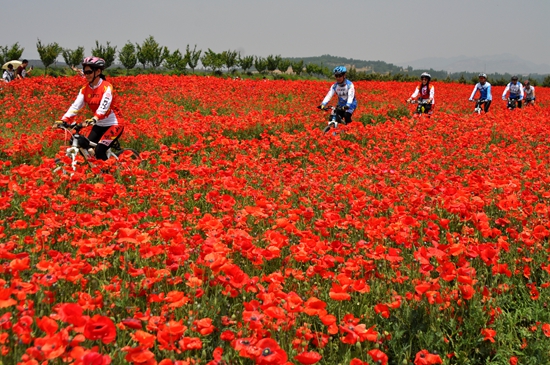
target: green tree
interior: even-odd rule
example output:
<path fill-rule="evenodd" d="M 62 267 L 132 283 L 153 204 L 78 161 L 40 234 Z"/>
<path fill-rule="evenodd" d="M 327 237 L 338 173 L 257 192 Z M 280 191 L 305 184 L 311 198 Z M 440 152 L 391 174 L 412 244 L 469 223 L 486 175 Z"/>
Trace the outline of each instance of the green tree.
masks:
<path fill-rule="evenodd" d="M 296 75 L 300 75 L 303 72 L 304 62 L 305 61 L 301 60 L 296 62 L 291 62 L 291 66 L 293 71 Z"/>
<path fill-rule="evenodd" d="M 39 54 L 41 60 L 45 68 L 45 73 L 47 76 L 47 68 L 56 61 L 57 58 L 62 51 L 62 49 L 56 42 L 45 45 L 44 46 L 41 42 L 38 38 L 37 45 L 37 50 Z"/>
<path fill-rule="evenodd" d="M 267 61 L 265 58 L 259 57 L 255 57 L 254 64 L 255 69 L 260 73 L 262 74 L 266 72 L 267 68 Z"/>
<path fill-rule="evenodd" d="M 281 56 L 276 56 L 270 55 L 266 57 L 267 66 L 267 70 L 272 73 L 276 70 L 278 69 L 280 61 L 281 61 Z"/>
<path fill-rule="evenodd" d="M 306 65 L 306 73 L 311 76 L 322 73 L 321 72 L 321 69 L 319 65 L 312 63 Z"/>
<path fill-rule="evenodd" d="M 189 45 L 187 45 L 186 50 L 185 58 L 188 62 L 188 66 L 191 68 L 193 73 L 198 64 L 202 52 L 201 50 L 197 51 L 196 48 L 196 44 L 191 52 Z"/>
<path fill-rule="evenodd" d="M 278 68 L 282 73 L 286 73 L 291 65 L 291 60 L 281 59 L 279 63 Z"/>
<path fill-rule="evenodd" d="M 238 64 L 242 69 L 245 73 L 246 72 L 250 69 L 251 69 L 254 64 L 254 56 L 249 56 L 241 57 L 239 56 Z"/>
<path fill-rule="evenodd" d="M 227 50 L 229 51 L 222 51 L 221 56 L 223 63 L 227 68 L 229 72 L 233 72 L 235 70 L 233 69 L 238 63 L 239 53 L 235 51 Z"/>
<path fill-rule="evenodd" d="M 224 64 L 224 59 L 223 61 L 222 55 L 215 52 L 210 49 L 208 49 L 201 58 L 201 62 L 205 68 L 211 68 L 213 72 L 213 73 L 217 73 L 222 68 Z"/>
<path fill-rule="evenodd" d="M 159 67 L 162 63 L 170 54 L 167 47 L 160 46 L 153 36 L 149 36 L 141 45 L 137 44 L 137 57 L 139 62 L 143 64 L 144 69 L 148 63 L 154 68 Z"/>
<path fill-rule="evenodd" d="M 65 49 L 62 50 L 62 55 L 64 60 L 66 64 L 72 67 L 78 65 L 83 61 L 84 57 L 84 47 L 80 46 L 75 50 Z"/>
<path fill-rule="evenodd" d="M 7 57 L 8 46 L 0 46 L 0 64 L 2 64 L 2 66 L 5 62 L 10 61 Z"/>
<path fill-rule="evenodd" d="M 96 41 L 96 46 L 92 51 L 93 56 L 99 57 L 105 60 L 105 68 L 107 68 L 111 66 L 114 61 L 116 57 L 116 46 L 114 47 L 110 46 L 110 42 L 106 42 L 106 46 L 102 45 L 101 46 L 97 40 Z"/>
<path fill-rule="evenodd" d="M 21 57 L 24 50 L 24 48 L 19 47 L 19 46 L 18 42 L 14 43 L 11 47 L 12 48 L 6 49 L 6 61 L 15 60 L 19 60 Z"/>
<path fill-rule="evenodd" d="M 175 51 L 167 57 L 166 56 L 165 62 L 166 68 L 170 70 L 185 71 L 188 61 L 182 54 L 179 50 L 178 48 L 176 51 Z"/>
<path fill-rule="evenodd" d="M 545 87 L 550 87 L 550 75 L 547 75 L 544 79 L 542 83 L 542 86 Z"/>
<path fill-rule="evenodd" d="M 136 48 L 132 42 L 128 41 L 122 48 L 119 52 L 118 56 L 121 63 L 126 70 L 127 75 L 128 71 L 136 66 L 137 60 L 136 52 Z"/>

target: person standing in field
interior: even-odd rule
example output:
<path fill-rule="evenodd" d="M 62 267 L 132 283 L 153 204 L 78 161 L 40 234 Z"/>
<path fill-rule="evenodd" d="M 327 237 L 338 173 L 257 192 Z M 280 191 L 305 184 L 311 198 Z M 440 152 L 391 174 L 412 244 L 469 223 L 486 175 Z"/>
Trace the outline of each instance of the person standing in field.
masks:
<path fill-rule="evenodd" d="M 509 91 L 509 99 L 516 100 L 518 108 L 522 108 L 522 101 L 524 97 L 524 89 L 522 84 L 518 82 L 518 76 L 512 76 L 511 81 L 506 87 L 502 95 L 502 100 L 507 100 L 506 96 Z M 510 101 L 507 106 L 510 108 Z"/>
<path fill-rule="evenodd" d="M 486 100 L 484 104 L 484 111 L 486 114 L 489 110 L 492 101 L 491 84 L 487 80 L 487 75 L 484 73 L 480 73 L 478 76 L 479 82 L 475 85 L 472 93 L 469 100 L 473 102 L 475 94 L 479 91 L 480 95 L 479 100 Z"/>
<path fill-rule="evenodd" d="M 8 64 L 7 69 L 4 71 L 2 79 L 5 83 L 9 83 L 15 78 L 13 66 L 10 62 L 10 64 Z"/>
<path fill-rule="evenodd" d="M 28 64 L 28 60 L 24 59 L 22 62 L 22 64 L 17 68 L 16 73 L 16 78 L 18 79 L 22 79 L 26 77 L 27 77 L 27 75 L 31 73 L 33 69 L 32 65 L 28 71 L 27 72 L 26 68 Z"/>
<path fill-rule="evenodd" d="M 113 109 L 113 88 L 112 84 L 108 82 L 102 72 L 105 67 L 105 62 L 102 58 L 96 57 L 87 57 L 82 61 L 83 72 L 87 82 L 81 89 L 76 99 L 70 108 L 56 124 L 60 124 L 64 122 L 72 122 L 85 106 L 88 105 L 94 115 L 85 121 L 83 125 L 92 125 L 93 127 L 88 136 L 89 140 L 97 144 L 95 151 L 96 158 L 103 160 L 107 160 L 107 152 L 111 145 L 120 138 L 123 132 L 123 127 L 119 125 L 116 114 Z M 85 138 L 80 141 L 82 147 L 87 148 Z"/>
<path fill-rule="evenodd" d="M 529 80 L 525 80 L 524 83 L 524 91 L 525 101 L 525 105 L 534 105 L 535 103 L 535 87 L 530 84 Z"/>
<path fill-rule="evenodd" d="M 321 104 L 318 108 L 324 109 L 335 93 L 338 97 L 338 106 L 342 107 L 336 110 L 337 115 L 344 120 L 344 124 L 350 124 L 352 121 L 352 115 L 357 107 L 357 101 L 355 95 L 355 89 L 354 85 L 350 80 L 346 79 L 346 74 L 347 70 L 345 66 L 338 66 L 333 69 L 333 74 L 337 81 L 332 85 Z"/>
<path fill-rule="evenodd" d="M 411 96 L 407 100 L 408 104 L 414 99 L 418 98 L 418 102 L 424 102 L 428 103 L 424 106 L 424 112 L 430 117 L 433 113 L 433 108 L 435 103 L 434 99 L 435 93 L 434 85 L 430 85 L 431 77 L 429 73 L 425 72 L 420 75 L 421 80 L 421 84 L 417 86 L 415 90 Z"/>

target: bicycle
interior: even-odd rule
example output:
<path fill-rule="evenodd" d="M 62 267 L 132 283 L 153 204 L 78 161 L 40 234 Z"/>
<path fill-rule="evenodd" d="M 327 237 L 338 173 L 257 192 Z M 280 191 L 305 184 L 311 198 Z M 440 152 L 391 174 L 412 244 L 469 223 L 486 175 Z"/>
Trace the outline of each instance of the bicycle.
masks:
<path fill-rule="evenodd" d="M 475 99 L 471 101 L 474 101 L 475 103 L 474 113 L 481 114 L 481 112 L 484 110 L 483 105 L 489 101 L 485 99 Z"/>
<path fill-rule="evenodd" d="M 90 167 L 94 167 L 90 160 L 94 158 L 94 153 L 97 143 L 91 141 L 86 137 L 80 134 L 80 131 L 87 126 L 80 124 L 70 124 L 64 121 L 63 123 L 57 124 L 56 127 L 63 130 L 70 135 L 70 146 L 66 150 L 66 154 L 71 160 L 71 167 L 73 171 L 76 171 L 76 167 L 78 163 L 77 157 L 79 154 Z M 138 152 L 131 148 L 122 148 L 118 140 L 117 140 L 112 143 L 106 153 L 108 159 L 113 158 L 117 160 L 121 159 L 123 155 L 128 154 L 131 159 L 140 161 L 142 160 Z M 56 159 L 56 164 L 58 165 L 54 170 L 55 173 L 63 168 L 63 163 L 60 159 Z"/>
<path fill-rule="evenodd" d="M 525 106 L 534 106 L 535 104 L 535 99 L 533 98 L 525 98 Z"/>
<path fill-rule="evenodd" d="M 431 113 L 431 101 L 428 99 L 413 100 L 415 99 L 406 102 L 412 104 L 416 104 L 418 105 L 416 109 L 414 114 L 420 115 L 425 114 L 427 111 L 429 116 Z M 430 105 L 430 108 L 427 108 L 428 105 Z"/>
<path fill-rule="evenodd" d="M 340 106 L 332 106 L 321 109 L 321 105 L 317 107 L 322 110 L 331 111 L 331 113 L 328 119 L 328 124 L 323 130 L 324 133 L 326 133 L 330 131 L 330 130 L 334 128 L 334 129 L 338 128 L 338 124 L 341 123 L 346 124 L 346 123 L 342 121 L 342 117 L 336 112 L 339 111 L 345 111 L 344 107 Z M 334 134 L 336 133 L 335 131 Z"/>
<path fill-rule="evenodd" d="M 517 106 L 519 99 L 513 98 L 503 99 L 506 100 L 507 100 L 507 108 L 510 110 L 514 110 Z"/>

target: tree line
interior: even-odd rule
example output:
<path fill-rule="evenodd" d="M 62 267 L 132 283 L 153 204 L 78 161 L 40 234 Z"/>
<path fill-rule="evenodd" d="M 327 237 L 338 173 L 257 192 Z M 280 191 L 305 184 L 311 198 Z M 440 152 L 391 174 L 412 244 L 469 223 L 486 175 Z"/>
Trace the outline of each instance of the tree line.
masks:
<path fill-rule="evenodd" d="M 410 67 L 404 68 L 381 61 L 363 61 L 328 55 L 305 58 L 283 58 L 279 55 L 270 55 L 266 57 L 252 56 L 242 56 L 240 52 L 231 50 L 215 52 L 208 47 L 207 51 L 198 50 L 196 45 L 192 48 L 188 44 L 183 52 L 178 49 L 171 52 L 167 47 L 159 44 L 151 35 L 140 44 L 129 41 L 119 50 L 108 42 L 101 44 L 97 40 L 90 54 L 105 59 L 107 69 L 112 66 L 118 58 L 118 66 L 128 71 L 136 68 L 157 70 L 158 69 L 184 73 L 189 69 L 194 73 L 200 62 L 203 68 L 215 74 L 220 74 L 224 72 L 234 73 L 238 70 L 250 75 L 253 70 L 261 74 L 290 73 L 298 76 L 305 74 L 312 77 L 327 78 L 332 77 L 332 68 L 342 64 L 349 67 L 348 78 L 353 81 L 367 80 L 386 81 L 417 81 L 419 73 L 430 72 L 433 80 L 444 82 L 477 83 L 477 73 L 451 73 L 431 69 L 427 70 L 414 70 Z M 38 38 L 36 46 L 47 75 L 49 67 L 56 62 L 60 54 L 68 66 L 74 67 L 80 65 L 86 53 L 83 46 L 71 49 L 61 47 L 57 42 L 44 44 Z M 0 63 L 20 59 L 24 50 L 17 42 L 10 47 L 0 45 Z M 504 85 L 508 83 L 512 74 L 488 74 L 489 81 L 494 85 Z M 539 83 L 550 88 L 550 75 L 528 75 L 534 85 Z"/>

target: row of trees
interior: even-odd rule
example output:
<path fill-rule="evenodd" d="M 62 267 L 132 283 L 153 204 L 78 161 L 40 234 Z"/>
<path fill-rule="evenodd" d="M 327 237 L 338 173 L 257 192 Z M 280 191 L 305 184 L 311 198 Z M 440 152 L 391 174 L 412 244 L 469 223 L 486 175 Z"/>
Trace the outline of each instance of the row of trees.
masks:
<path fill-rule="evenodd" d="M 301 59 L 293 58 L 283 58 L 279 55 L 270 55 L 266 57 L 248 56 L 242 56 L 240 52 L 229 50 L 217 53 L 210 49 L 206 51 L 196 50 L 196 44 L 192 50 L 188 44 L 184 52 L 177 49 L 171 53 L 166 46 L 161 45 L 150 35 L 141 44 L 128 41 L 119 51 L 108 42 L 101 44 L 96 40 L 95 46 L 91 51 L 92 55 L 103 58 L 107 68 L 113 65 L 118 56 L 119 64 L 127 70 L 134 69 L 139 64 L 144 68 L 156 69 L 160 68 L 172 71 L 185 72 L 188 68 L 194 73 L 200 62 L 204 68 L 218 75 L 224 70 L 232 73 L 239 69 L 248 74 L 253 69 L 262 74 L 291 71 L 296 75 L 306 74 L 310 76 L 327 78 L 332 76 L 331 68 L 338 64 L 347 64 L 342 61 L 356 61 L 328 55 L 320 56 L 320 60 L 325 61 L 328 66 L 314 62 L 316 58 Z M 353 81 L 364 80 L 370 80 L 417 81 L 420 73 L 424 71 L 429 72 L 434 80 L 449 82 L 472 83 L 477 82 L 477 73 L 461 73 L 449 74 L 444 71 L 403 69 L 396 66 L 379 61 L 362 61 L 370 71 L 357 71 L 355 67 L 349 67 L 348 78 Z M 80 64 L 85 56 L 85 49 L 81 45 L 75 49 L 63 48 L 56 43 L 44 44 L 38 39 L 36 46 L 41 60 L 47 70 L 54 63 L 61 54 L 66 64 L 72 67 Z M 0 60 L 1 64 L 11 60 L 20 59 L 24 50 L 19 44 L 15 42 L 11 47 L 5 46 L 0 46 Z M 489 80 L 494 85 L 504 85 L 508 83 L 511 75 L 507 74 L 489 74 Z M 541 84 L 550 88 L 550 74 L 544 78 L 540 77 Z M 379 72 L 380 64 L 391 66 L 389 72 Z M 536 85 L 538 81 L 534 77 L 531 82 Z"/>

